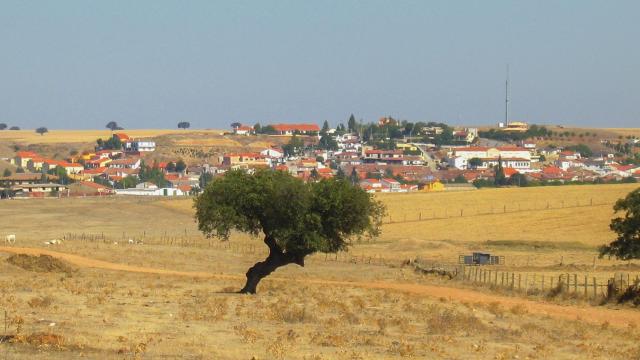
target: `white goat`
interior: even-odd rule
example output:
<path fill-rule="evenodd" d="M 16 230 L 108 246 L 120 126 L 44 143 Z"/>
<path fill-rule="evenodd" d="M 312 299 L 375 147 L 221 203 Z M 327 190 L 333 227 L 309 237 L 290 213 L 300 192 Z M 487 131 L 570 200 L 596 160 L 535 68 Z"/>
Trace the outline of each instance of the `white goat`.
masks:
<path fill-rule="evenodd" d="M 51 245 L 60 245 L 62 244 L 62 240 L 58 239 L 51 239 L 53 240 L 45 241 L 44 244 L 48 246 Z"/>
<path fill-rule="evenodd" d="M 5 239 L 5 243 L 8 244 L 14 244 L 16 240 L 16 235 L 14 234 L 9 234 L 11 235 L 6 235 Z"/>

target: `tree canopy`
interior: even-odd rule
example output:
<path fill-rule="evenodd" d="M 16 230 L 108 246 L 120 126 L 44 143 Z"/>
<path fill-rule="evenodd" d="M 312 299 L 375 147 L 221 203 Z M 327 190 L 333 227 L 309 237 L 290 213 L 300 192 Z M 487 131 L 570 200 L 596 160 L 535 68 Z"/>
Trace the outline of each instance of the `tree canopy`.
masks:
<path fill-rule="evenodd" d="M 379 234 L 384 207 L 369 194 L 345 179 L 327 179 L 307 183 L 285 172 L 268 170 L 257 170 L 254 175 L 238 170 L 226 172 L 225 176 L 215 178 L 194 202 L 199 230 L 206 235 L 227 239 L 233 230 L 264 237 L 264 242 L 269 248 L 269 255 L 264 261 L 256 263 L 246 274 L 247 281 L 241 293 L 255 293 L 259 281 L 279 267 L 289 264 L 304 266 L 304 257 L 317 252 L 331 253 L 346 249 L 354 236 L 375 236 Z"/>
<path fill-rule="evenodd" d="M 190 128 L 190 122 L 179 122 L 177 125 L 177 127 L 181 129 L 185 129 Z"/>
<path fill-rule="evenodd" d="M 600 248 L 600 257 L 607 255 L 611 255 L 623 260 L 636 259 L 640 258 L 640 189 L 636 189 L 628 194 L 625 198 L 617 200 L 613 208 L 615 212 L 626 212 L 624 217 L 613 218 L 610 224 L 610 229 L 618 235 L 616 239 L 611 243 Z"/>
<path fill-rule="evenodd" d="M 6 123 L 0 123 L 0 130 L 4 130 L 8 128 L 6 127 L 8 127 Z"/>
<path fill-rule="evenodd" d="M 41 136 L 48 132 L 48 129 L 45 127 L 40 127 L 36 129 L 35 132 L 41 135 Z"/>
<path fill-rule="evenodd" d="M 106 124 L 106 128 L 110 129 L 112 131 L 116 130 L 120 128 L 117 123 L 118 122 L 112 121 L 111 121 Z"/>

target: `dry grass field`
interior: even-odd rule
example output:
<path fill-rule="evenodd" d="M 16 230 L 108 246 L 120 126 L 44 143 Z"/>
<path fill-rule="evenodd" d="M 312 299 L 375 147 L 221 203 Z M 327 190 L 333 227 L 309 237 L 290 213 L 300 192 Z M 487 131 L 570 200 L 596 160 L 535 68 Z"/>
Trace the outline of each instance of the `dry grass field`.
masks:
<path fill-rule="evenodd" d="M 531 265 L 555 271 L 558 258 L 563 255 L 566 262 L 590 262 L 597 246 L 612 239 L 607 227 L 612 215 L 611 204 L 638 185 L 604 185 L 482 190 L 466 193 L 382 194 L 393 223 L 384 226 L 381 238 L 353 245 L 352 254 L 380 254 L 397 261 L 385 266 L 325 261 L 323 255 L 313 256 L 304 268 L 288 265 L 263 282 L 256 297 L 231 293 L 241 287 L 245 270 L 266 255 L 260 241 L 236 234 L 225 248 L 197 234 L 190 199 L 86 198 L 0 201 L 0 234 L 15 233 L 18 239 L 14 247 L 47 248 L 42 242 L 71 233 L 74 237 L 46 250 L 81 256 L 68 261 L 73 271 L 29 271 L 4 261 L 10 254 L 0 251 L 0 314 L 7 313 L 0 351 L 6 358 L 83 358 L 306 359 L 469 358 L 519 359 L 576 358 L 627 359 L 640 356 L 638 310 L 616 310 L 579 303 L 570 306 L 547 304 L 540 301 L 492 294 L 486 290 L 452 289 L 456 284 L 418 274 L 399 265 L 403 259 L 416 256 L 455 262 L 459 253 L 485 249 L 505 254 L 512 268 L 524 267 L 523 259 L 530 257 Z M 620 263 L 610 260 L 597 260 L 603 269 Z M 143 245 L 128 245 L 128 238 L 145 240 Z M 423 221 L 409 221 L 422 211 Z"/>
<path fill-rule="evenodd" d="M 111 131 L 107 129 L 101 130 L 57 130 L 51 129 L 48 133 L 41 135 L 37 134 L 34 130 L 19 130 L 15 131 L 11 130 L 0 131 L 0 141 L 19 143 L 26 145 L 33 144 L 57 144 L 80 143 L 94 143 L 97 138 L 107 138 L 111 136 Z M 127 129 L 117 132 L 123 132 L 133 137 L 139 137 L 144 138 L 172 134 L 207 133 L 213 135 L 219 135 L 223 130 L 192 130 L 170 129 Z"/>

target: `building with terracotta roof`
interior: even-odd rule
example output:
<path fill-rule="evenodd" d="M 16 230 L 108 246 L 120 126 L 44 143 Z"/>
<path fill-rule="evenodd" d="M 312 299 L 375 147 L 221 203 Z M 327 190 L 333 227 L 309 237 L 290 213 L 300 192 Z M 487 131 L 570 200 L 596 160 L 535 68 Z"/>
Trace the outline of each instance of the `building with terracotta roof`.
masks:
<path fill-rule="evenodd" d="M 255 153 L 251 152 L 249 153 L 228 153 L 223 156 L 222 165 L 234 168 L 244 168 L 267 167 L 271 167 L 271 159 L 268 157 L 259 153 Z"/>
<path fill-rule="evenodd" d="M 117 159 L 110 162 L 109 165 L 110 168 L 114 168 L 121 169 L 125 168 L 132 169 L 136 169 L 140 167 L 141 162 L 140 158 L 135 158 L 131 157 L 133 158 L 127 158 Z"/>
<path fill-rule="evenodd" d="M 245 125 L 241 125 L 233 128 L 233 133 L 237 135 L 250 135 L 254 133 L 254 128 L 250 126 Z"/>
<path fill-rule="evenodd" d="M 18 167 L 26 168 L 28 164 L 28 161 L 36 157 L 40 156 L 34 152 L 30 151 L 18 151 L 14 159 L 14 164 Z"/>
<path fill-rule="evenodd" d="M 320 130 L 319 126 L 315 124 L 306 124 L 277 124 L 271 125 L 276 131 L 280 135 L 291 135 L 295 134 L 312 135 L 317 135 Z"/>
<path fill-rule="evenodd" d="M 471 167 L 469 163 L 471 159 L 479 159 L 481 163 L 474 168 L 485 169 L 497 165 L 499 157 L 503 162 L 503 167 L 509 167 L 521 170 L 526 170 L 531 168 L 531 154 L 530 150 L 520 147 L 511 146 L 495 147 L 481 147 L 475 146 L 473 147 L 461 147 L 452 149 L 452 153 L 447 158 L 448 166 L 460 169 L 466 169 Z"/>

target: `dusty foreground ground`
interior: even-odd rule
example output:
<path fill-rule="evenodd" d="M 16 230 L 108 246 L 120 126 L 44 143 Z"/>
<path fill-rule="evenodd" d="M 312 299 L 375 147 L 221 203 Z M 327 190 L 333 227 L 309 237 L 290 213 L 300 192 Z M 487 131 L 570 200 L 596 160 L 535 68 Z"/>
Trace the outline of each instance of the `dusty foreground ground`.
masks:
<path fill-rule="evenodd" d="M 0 248 L 0 358 L 39 358 L 56 359 L 83 358 L 292 359 L 379 359 L 409 357 L 418 358 L 477 359 L 576 358 L 629 359 L 640 357 L 640 311 L 630 308 L 616 308 L 572 302 L 556 302 L 499 295 L 486 290 L 456 288 L 456 284 L 418 274 L 393 262 L 385 266 L 326 261 L 323 255 L 311 257 L 305 268 L 290 266 L 279 270 L 261 285 L 256 297 L 232 293 L 241 287 L 245 270 L 265 255 L 260 242 L 237 234 L 227 248 L 199 237 L 186 203 L 116 198 L 0 202 L 0 232 L 17 234 L 17 244 Z M 436 221 L 412 224 L 414 232 L 400 224 L 385 225 L 383 237 L 374 243 L 355 244 L 354 253 L 380 251 L 399 259 L 413 251 L 442 258 L 483 245 L 487 239 L 470 231 L 466 239 L 463 230 L 454 227 L 449 233 Z M 572 238 L 556 217 L 569 209 L 532 213 L 532 221 L 544 221 L 550 247 L 532 248 L 525 241 L 544 242 L 544 236 L 511 231 L 513 246 L 505 248 L 517 255 L 529 252 L 538 257 L 541 265 L 560 254 L 592 257 L 597 238 Z M 70 268 L 35 266 L 16 266 L 6 261 L 14 253 L 47 254 L 64 261 Z M 595 229 L 605 225 L 611 216 L 610 207 L 584 207 L 575 211 L 592 210 L 585 220 L 574 217 L 570 226 L 577 229 L 581 221 Z M 456 219 L 470 228 L 475 220 L 490 228 L 510 215 L 517 225 L 526 226 L 525 212 Z M 452 198 L 418 196 L 422 207 L 452 202 Z M 480 209 L 485 201 L 496 201 L 492 193 L 479 193 L 472 199 Z M 606 201 L 630 189 L 602 187 L 598 194 L 609 194 Z M 66 235 L 63 245 L 46 247 L 42 242 Z M 505 241 L 505 235 L 495 229 L 486 236 Z M 396 215 L 396 198 L 385 199 Z M 436 226 L 441 235 L 426 230 Z M 143 244 L 128 244 L 130 238 Z M 572 187 L 561 190 L 572 195 Z M 544 190 L 534 196 L 543 199 Z M 410 234 L 411 242 L 401 240 Z"/>

